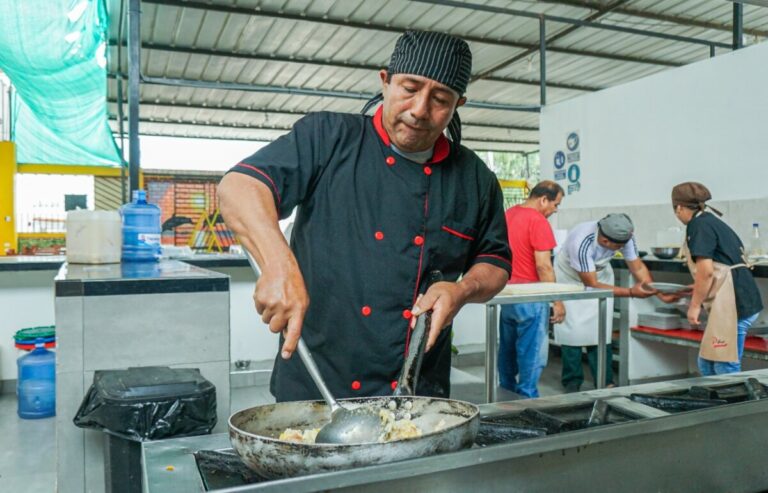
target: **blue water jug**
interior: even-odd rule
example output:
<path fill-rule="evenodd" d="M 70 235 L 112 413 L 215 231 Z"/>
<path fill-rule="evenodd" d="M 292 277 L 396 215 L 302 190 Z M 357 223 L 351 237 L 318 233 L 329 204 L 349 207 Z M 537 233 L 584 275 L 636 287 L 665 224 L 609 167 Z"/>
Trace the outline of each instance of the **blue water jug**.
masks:
<path fill-rule="evenodd" d="M 148 204 L 146 200 L 146 191 L 137 189 L 133 194 L 133 202 L 121 207 L 123 243 L 121 258 L 123 262 L 151 262 L 159 260 L 161 252 L 160 242 L 161 236 L 161 209 L 153 204 Z"/>
<path fill-rule="evenodd" d="M 27 419 L 36 419 L 50 417 L 55 415 L 55 353 L 44 348 L 44 339 L 38 338 L 35 344 L 35 349 L 17 360 L 18 374 L 17 388 L 18 406 L 17 411 L 20 418 Z"/>

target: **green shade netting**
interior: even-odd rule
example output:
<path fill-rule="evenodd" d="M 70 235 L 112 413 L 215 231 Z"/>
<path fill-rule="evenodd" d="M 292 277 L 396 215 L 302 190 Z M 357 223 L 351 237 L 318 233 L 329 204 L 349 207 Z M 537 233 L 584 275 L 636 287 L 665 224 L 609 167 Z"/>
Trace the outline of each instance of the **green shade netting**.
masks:
<path fill-rule="evenodd" d="M 120 156 L 108 124 L 106 102 L 106 41 L 108 21 L 104 0 L 0 0 L 0 69 L 7 74 L 15 88 L 12 110 L 11 136 L 16 143 L 17 161 L 23 163 L 110 165 L 121 164 Z"/>

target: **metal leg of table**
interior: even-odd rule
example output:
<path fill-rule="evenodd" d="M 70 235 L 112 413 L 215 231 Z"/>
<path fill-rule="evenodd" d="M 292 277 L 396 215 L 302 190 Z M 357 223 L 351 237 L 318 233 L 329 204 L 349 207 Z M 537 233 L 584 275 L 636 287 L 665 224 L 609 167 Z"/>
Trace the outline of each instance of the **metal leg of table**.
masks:
<path fill-rule="evenodd" d="M 498 312 L 498 305 L 490 304 L 486 306 L 486 343 L 485 368 L 486 398 L 487 402 L 495 402 L 497 397 L 496 392 L 497 358 L 497 354 Z"/>
<path fill-rule="evenodd" d="M 605 388 L 606 382 L 606 367 L 607 359 L 606 336 L 607 310 L 607 303 L 606 298 L 599 298 L 598 302 L 599 306 L 598 341 L 598 353 L 597 376 L 596 387 L 599 389 Z"/>

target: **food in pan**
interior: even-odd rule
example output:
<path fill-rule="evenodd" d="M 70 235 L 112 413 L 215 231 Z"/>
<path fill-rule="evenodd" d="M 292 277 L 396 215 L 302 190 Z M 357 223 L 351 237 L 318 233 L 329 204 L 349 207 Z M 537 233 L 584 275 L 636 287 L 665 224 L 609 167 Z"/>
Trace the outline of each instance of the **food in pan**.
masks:
<path fill-rule="evenodd" d="M 288 428 L 280 434 L 279 439 L 280 440 L 302 443 L 308 443 L 310 444 L 315 443 L 316 437 L 320 429 L 318 428 L 301 430 Z"/>
<path fill-rule="evenodd" d="M 417 437 L 422 436 L 422 431 L 408 416 L 397 420 L 395 414 L 391 411 L 383 408 L 379 413 L 382 423 L 383 431 L 379 438 L 379 442 L 387 442 L 391 441 Z"/>
<path fill-rule="evenodd" d="M 410 414 L 406 414 L 398 419 L 394 413 L 386 408 L 379 411 L 382 427 L 382 432 L 378 440 L 381 443 L 411 438 L 420 437 L 423 433 L 421 429 L 410 419 Z M 308 444 L 314 444 L 318 433 L 321 429 L 317 428 L 303 430 L 299 429 L 287 428 L 279 436 L 279 440 Z M 441 424 L 445 426 L 444 421 L 441 420 Z"/>

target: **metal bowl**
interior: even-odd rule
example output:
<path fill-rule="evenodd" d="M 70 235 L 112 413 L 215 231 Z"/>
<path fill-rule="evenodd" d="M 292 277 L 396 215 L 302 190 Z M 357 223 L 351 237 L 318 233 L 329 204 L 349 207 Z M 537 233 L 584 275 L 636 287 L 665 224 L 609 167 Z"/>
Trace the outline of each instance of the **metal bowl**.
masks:
<path fill-rule="evenodd" d="M 678 256 L 680 249 L 679 247 L 652 247 L 651 250 L 652 254 L 657 258 L 662 259 L 672 259 Z"/>

